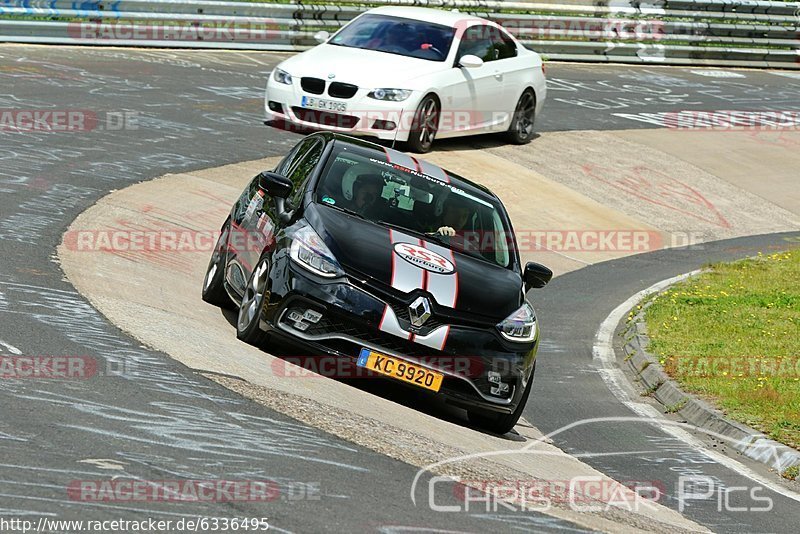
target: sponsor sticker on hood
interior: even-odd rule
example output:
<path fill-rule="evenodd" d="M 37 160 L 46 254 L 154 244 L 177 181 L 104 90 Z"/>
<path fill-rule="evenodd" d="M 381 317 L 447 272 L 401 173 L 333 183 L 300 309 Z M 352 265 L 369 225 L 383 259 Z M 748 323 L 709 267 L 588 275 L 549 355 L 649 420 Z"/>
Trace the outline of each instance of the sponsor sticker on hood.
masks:
<path fill-rule="evenodd" d="M 411 264 L 431 272 L 442 274 L 448 274 L 454 272 L 454 265 L 449 260 L 427 248 L 409 243 L 401 243 L 394 244 L 394 253 Z"/>

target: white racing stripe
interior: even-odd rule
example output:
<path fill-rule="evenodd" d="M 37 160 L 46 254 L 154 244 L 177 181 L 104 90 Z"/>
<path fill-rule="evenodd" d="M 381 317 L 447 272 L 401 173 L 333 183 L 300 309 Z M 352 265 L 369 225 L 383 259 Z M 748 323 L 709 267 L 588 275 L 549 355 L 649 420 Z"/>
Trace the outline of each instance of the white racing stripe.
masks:
<path fill-rule="evenodd" d="M 425 336 L 417 335 L 413 336 L 412 340 L 423 345 L 427 346 L 436 350 L 443 350 L 443 349 L 449 335 L 450 325 L 444 325 L 435 329 Z"/>
<path fill-rule="evenodd" d="M 434 178 L 443 182 L 449 183 L 450 179 L 446 172 L 441 167 L 424 160 L 419 160 L 411 156 L 393 149 L 386 148 L 387 159 L 390 163 L 399 165 Z"/>
<path fill-rule="evenodd" d="M 393 247 L 399 243 L 405 243 L 423 247 L 449 260 L 455 267 L 455 259 L 452 251 L 439 245 L 429 243 L 398 231 L 390 229 L 390 236 L 392 260 L 391 286 L 405 293 L 409 293 L 418 289 L 429 292 L 438 305 L 455 308 L 458 296 L 458 273 L 441 274 L 428 271 L 399 257 Z M 424 336 L 414 334 L 402 328 L 393 310 L 387 305 L 384 310 L 379 327 L 381 331 L 419 343 L 437 350 L 443 350 L 449 335 L 450 327 L 445 325 L 439 327 Z"/>
<path fill-rule="evenodd" d="M 398 243 L 408 243 L 416 246 L 420 246 L 420 240 L 415 238 L 390 229 L 390 239 L 392 247 L 392 265 L 391 286 L 405 293 L 409 293 L 416 289 L 423 288 L 425 283 L 425 276 L 426 272 L 422 269 L 404 260 L 397 255 L 394 250 L 394 245 Z"/>
<path fill-rule="evenodd" d="M 379 327 L 379 330 L 409 340 L 412 338 L 412 334 L 409 332 L 402 329 L 392 308 L 388 305 L 386 305 L 384 311 Z"/>
<path fill-rule="evenodd" d="M 387 159 L 390 163 L 399 165 L 412 170 L 416 170 L 417 166 L 414 159 L 410 156 L 399 151 L 389 148 L 385 148 Z"/>
<path fill-rule="evenodd" d="M 458 274 L 455 270 L 453 273 L 443 274 L 428 272 L 427 288 L 438 304 L 451 308 L 456 308 L 458 293 Z M 455 259 L 452 250 L 439 245 L 426 242 L 422 242 L 424 247 L 450 260 L 455 267 Z"/>
<path fill-rule="evenodd" d="M 412 158 L 417 164 L 417 170 L 427 175 L 442 181 L 449 184 L 450 180 L 449 177 L 443 169 L 424 160 L 417 160 Z"/>

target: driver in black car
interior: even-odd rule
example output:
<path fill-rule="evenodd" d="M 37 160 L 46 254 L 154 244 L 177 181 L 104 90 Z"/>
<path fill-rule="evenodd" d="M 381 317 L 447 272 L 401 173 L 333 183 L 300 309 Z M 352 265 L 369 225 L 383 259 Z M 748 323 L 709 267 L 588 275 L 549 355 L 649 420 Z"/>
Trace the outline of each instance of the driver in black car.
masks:
<path fill-rule="evenodd" d="M 383 178 L 378 174 L 361 174 L 356 179 L 353 185 L 353 194 L 350 209 L 362 215 L 367 216 L 376 208 L 377 200 L 381 195 L 384 183 Z"/>
<path fill-rule="evenodd" d="M 452 195 L 445 202 L 443 213 L 439 228 L 434 233 L 441 236 L 452 237 L 464 230 L 471 213 L 470 207 L 464 199 Z"/>

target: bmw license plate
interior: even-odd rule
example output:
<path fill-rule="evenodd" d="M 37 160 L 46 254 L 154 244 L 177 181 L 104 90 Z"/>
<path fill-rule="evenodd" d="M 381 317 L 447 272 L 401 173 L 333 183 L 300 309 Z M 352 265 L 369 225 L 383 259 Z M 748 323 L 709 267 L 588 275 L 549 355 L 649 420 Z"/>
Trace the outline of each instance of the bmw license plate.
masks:
<path fill-rule="evenodd" d="M 361 351 L 356 365 L 386 376 L 413 384 L 426 389 L 437 392 L 440 390 L 443 378 L 442 374 L 397 358 L 378 353 L 365 348 Z"/>
<path fill-rule="evenodd" d="M 303 96 L 301 102 L 302 107 L 306 108 L 338 112 L 347 112 L 347 103 Z"/>

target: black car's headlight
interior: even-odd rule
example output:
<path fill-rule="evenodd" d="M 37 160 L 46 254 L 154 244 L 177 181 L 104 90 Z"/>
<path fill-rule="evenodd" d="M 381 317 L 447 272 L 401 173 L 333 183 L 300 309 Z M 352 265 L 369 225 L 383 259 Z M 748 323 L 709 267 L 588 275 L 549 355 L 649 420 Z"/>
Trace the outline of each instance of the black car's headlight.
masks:
<path fill-rule="evenodd" d="M 279 68 L 275 68 L 273 72 L 273 76 L 275 80 L 279 83 L 288 85 L 292 85 L 293 81 L 292 76 L 287 72 Z"/>
<path fill-rule="evenodd" d="M 406 100 L 411 95 L 413 91 L 404 89 L 384 88 L 376 89 L 370 92 L 367 96 L 374 99 L 386 101 L 393 101 L 398 102 Z"/>
<path fill-rule="evenodd" d="M 309 226 L 304 226 L 294 233 L 292 243 L 290 249 L 290 255 L 291 259 L 304 268 L 320 276 L 332 278 L 343 275 L 343 271 L 340 265 L 318 234 Z"/>
<path fill-rule="evenodd" d="M 536 338 L 537 332 L 537 325 L 535 313 L 531 306 L 526 302 L 517 310 L 510 315 L 503 321 L 496 326 L 505 339 L 515 342 L 531 342 Z"/>

